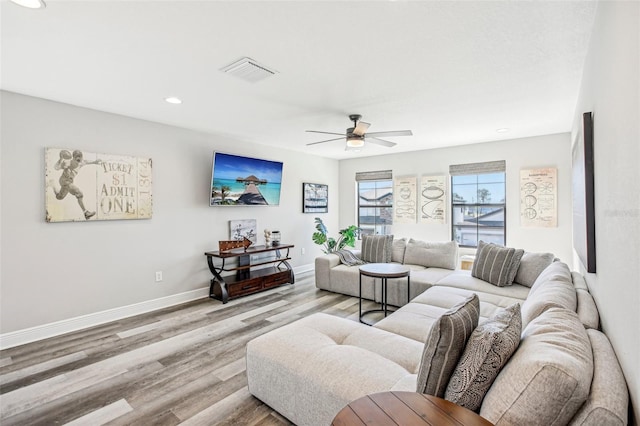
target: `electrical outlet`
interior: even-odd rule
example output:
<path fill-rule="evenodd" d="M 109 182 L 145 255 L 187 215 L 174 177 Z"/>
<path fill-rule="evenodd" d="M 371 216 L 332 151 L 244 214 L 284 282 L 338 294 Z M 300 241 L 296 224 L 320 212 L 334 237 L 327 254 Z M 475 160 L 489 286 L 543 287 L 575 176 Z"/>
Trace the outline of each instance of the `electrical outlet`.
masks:
<path fill-rule="evenodd" d="M 301 247 L 301 255 L 305 255 L 306 250 L 305 250 L 304 246 L 302 249 Z"/>
<path fill-rule="evenodd" d="M 162 271 L 156 271 L 155 276 L 155 281 L 157 282 L 161 282 L 163 280 Z"/>

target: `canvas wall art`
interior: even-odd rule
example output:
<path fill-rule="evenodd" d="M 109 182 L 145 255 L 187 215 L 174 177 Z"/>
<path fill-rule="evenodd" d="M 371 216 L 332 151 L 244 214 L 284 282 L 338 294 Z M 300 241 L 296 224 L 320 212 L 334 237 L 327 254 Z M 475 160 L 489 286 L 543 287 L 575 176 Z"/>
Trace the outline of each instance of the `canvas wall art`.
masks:
<path fill-rule="evenodd" d="M 394 178 L 394 224 L 409 224 L 416 223 L 416 208 L 417 198 L 416 194 L 417 190 L 417 177 L 406 177 L 404 178 Z"/>
<path fill-rule="evenodd" d="M 52 222 L 134 219 L 148 219 L 152 217 L 152 158 L 92 153 L 73 148 L 45 148 L 45 221 Z"/>
<path fill-rule="evenodd" d="M 420 219 L 421 223 L 443 224 L 446 223 L 446 176 L 441 175 L 439 176 L 423 176 L 421 180 L 421 191 L 420 198 L 421 202 Z"/>
<path fill-rule="evenodd" d="M 593 115 L 590 111 L 583 114 L 583 124 L 582 131 L 578 133 L 572 149 L 572 188 L 573 230 L 573 241 L 574 249 L 588 273 L 596 273 L 595 208 L 594 143 Z"/>
<path fill-rule="evenodd" d="M 303 183 L 303 213 L 328 213 L 328 185 L 312 183 Z"/>
<path fill-rule="evenodd" d="M 520 209 L 521 225 L 524 227 L 557 227 L 557 168 L 541 168 L 537 169 L 520 170 Z"/>

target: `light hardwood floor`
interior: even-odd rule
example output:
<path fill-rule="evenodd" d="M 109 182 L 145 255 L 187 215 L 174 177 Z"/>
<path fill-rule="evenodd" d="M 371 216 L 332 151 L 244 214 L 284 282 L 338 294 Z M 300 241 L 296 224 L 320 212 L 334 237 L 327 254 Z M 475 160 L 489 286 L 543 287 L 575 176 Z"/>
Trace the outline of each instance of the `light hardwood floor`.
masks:
<path fill-rule="evenodd" d="M 358 299 L 316 289 L 313 274 L 301 279 L 294 285 L 286 285 L 261 293 L 234 300 L 226 304 L 207 298 L 6 350 L 0 352 L 0 422 L 3 426 L 20 425 L 286 425 L 292 424 L 248 393 L 245 369 L 245 346 L 250 339 L 315 312 L 324 312 L 358 321 Z M 370 301 L 362 307 L 372 308 Z"/>

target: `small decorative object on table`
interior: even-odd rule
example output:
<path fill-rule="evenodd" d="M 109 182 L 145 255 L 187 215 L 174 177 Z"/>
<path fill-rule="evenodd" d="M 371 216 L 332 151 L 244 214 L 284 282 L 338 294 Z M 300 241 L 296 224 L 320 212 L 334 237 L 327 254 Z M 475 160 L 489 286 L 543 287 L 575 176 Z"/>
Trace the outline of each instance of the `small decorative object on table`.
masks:
<path fill-rule="evenodd" d="M 271 242 L 272 246 L 277 246 L 279 245 L 281 240 L 281 236 L 280 231 L 272 231 L 271 234 Z"/>
<path fill-rule="evenodd" d="M 272 232 L 270 230 L 266 229 L 264 231 L 265 242 L 265 246 L 268 247 L 272 246 L 271 245 Z"/>
<path fill-rule="evenodd" d="M 233 240 L 219 241 L 219 251 L 222 252 L 229 251 L 236 248 L 240 248 L 244 247 L 245 251 L 252 243 L 252 241 L 245 237 L 243 237 L 243 240 Z"/>

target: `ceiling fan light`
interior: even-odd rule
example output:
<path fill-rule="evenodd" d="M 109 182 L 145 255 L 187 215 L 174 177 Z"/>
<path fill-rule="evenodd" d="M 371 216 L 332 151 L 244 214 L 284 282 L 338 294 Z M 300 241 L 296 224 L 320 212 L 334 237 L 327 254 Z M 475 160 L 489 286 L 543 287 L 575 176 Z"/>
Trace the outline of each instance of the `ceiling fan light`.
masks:
<path fill-rule="evenodd" d="M 11 0 L 12 2 L 16 4 L 27 8 L 36 9 L 44 8 L 46 7 L 46 3 L 42 0 Z"/>
<path fill-rule="evenodd" d="M 359 148 L 364 146 L 364 140 L 362 137 L 354 136 L 350 136 L 349 138 L 348 136 L 346 143 L 348 148 Z"/>

